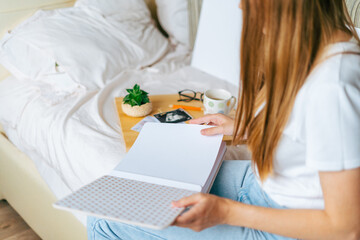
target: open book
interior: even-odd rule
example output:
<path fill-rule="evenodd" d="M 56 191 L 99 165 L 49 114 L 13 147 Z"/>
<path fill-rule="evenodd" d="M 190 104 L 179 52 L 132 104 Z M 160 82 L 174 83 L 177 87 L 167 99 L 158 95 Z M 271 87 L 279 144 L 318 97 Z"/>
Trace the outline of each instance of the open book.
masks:
<path fill-rule="evenodd" d="M 96 180 L 54 204 L 55 207 L 72 211 L 79 211 L 91 215 L 135 225 L 158 229 L 162 229 L 170 225 L 184 209 L 171 207 L 171 202 L 198 192 L 209 192 L 221 164 L 226 147 L 222 140 L 223 135 L 209 136 L 201 135 L 200 130 L 209 126 L 182 124 L 145 123 L 136 141 L 125 157 L 111 173 Z"/>

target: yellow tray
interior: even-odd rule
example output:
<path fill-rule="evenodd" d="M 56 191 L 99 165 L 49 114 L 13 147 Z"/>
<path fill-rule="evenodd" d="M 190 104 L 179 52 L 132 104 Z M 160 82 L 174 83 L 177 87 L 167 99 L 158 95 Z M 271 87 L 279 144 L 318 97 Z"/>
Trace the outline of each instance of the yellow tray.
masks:
<path fill-rule="evenodd" d="M 128 151 L 134 143 L 139 133 L 135 131 L 131 130 L 131 128 L 141 121 L 144 117 L 131 117 L 126 115 L 122 110 L 121 106 L 123 97 L 118 97 L 120 98 L 115 98 L 115 102 L 120 121 L 120 125 L 122 129 L 122 132 L 126 147 L 126 151 Z M 153 115 L 159 113 L 169 111 L 174 109 L 168 106 L 170 105 L 179 105 L 199 107 L 203 107 L 202 103 L 198 101 L 192 101 L 188 103 L 184 102 L 178 102 L 178 94 L 173 94 L 171 95 L 158 95 L 148 96 L 153 105 L 153 109 L 150 115 Z M 193 118 L 197 118 L 204 115 L 203 111 L 186 110 Z M 233 137 L 227 136 L 226 135 L 223 140 L 229 143 Z"/>

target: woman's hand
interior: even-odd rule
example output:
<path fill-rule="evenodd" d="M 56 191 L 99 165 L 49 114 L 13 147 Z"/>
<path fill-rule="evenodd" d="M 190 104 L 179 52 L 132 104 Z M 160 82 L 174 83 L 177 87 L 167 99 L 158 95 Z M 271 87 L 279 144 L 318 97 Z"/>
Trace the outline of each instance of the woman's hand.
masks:
<path fill-rule="evenodd" d="M 224 198 L 219 197 L 214 195 L 198 193 L 181 199 L 172 203 L 174 207 L 185 207 L 192 206 L 188 211 L 177 217 L 173 225 L 181 227 L 189 228 L 197 232 L 210 227 L 220 224 L 225 224 L 227 215 L 228 215 L 230 206 L 231 200 Z"/>
<path fill-rule="evenodd" d="M 204 135 L 208 135 L 208 136 L 212 135 L 221 134 L 228 135 L 232 135 L 234 130 L 234 120 L 231 118 L 225 115 L 221 114 L 209 114 L 202 117 L 190 120 L 189 123 L 192 124 L 204 124 L 213 125 L 216 127 L 204 129 L 200 132 Z"/>

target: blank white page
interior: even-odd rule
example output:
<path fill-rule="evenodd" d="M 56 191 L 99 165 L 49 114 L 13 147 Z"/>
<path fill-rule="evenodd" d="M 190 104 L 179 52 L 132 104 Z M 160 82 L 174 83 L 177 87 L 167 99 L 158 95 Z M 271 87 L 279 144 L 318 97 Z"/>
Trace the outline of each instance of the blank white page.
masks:
<path fill-rule="evenodd" d="M 205 136 L 201 135 L 200 130 L 210 126 L 186 124 L 176 124 L 154 123 L 149 122 L 144 125 L 135 143 L 119 165 L 114 170 L 115 175 L 121 175 L 121 172 L 130 173 L 174 181 L 198 185 L 203 188 L 216 160 L 221 143 L 223 135 L 209 136 Z M 120 174 L 115 174 L 118 170 Z"/>

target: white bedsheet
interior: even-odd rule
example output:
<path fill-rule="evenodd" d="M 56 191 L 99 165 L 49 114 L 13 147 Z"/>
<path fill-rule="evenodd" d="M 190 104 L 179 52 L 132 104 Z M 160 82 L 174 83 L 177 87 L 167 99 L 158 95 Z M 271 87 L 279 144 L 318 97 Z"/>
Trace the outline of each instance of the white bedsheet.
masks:
<path fill-rule="evenodd" d="M 154 73 L 154 69 L 146 70 L 125 72 L 112 82 L 99 91 L 85 92 L 78 92 L 55 105 L 47 99 L 49 95 L 43 95 L 41 87 L 10 77 L 0 83 L 0 120 L 10 140 L 21 150 L 33 159 L 43 177 L 57 197 L 61 197 L 89 182 L 107 173 L 119 163 L 126 152 L 114 104 L 114 97 L 125 95 L 125 88 L 132 87 L 136 82 L 151 94 L 170 94 L 186 88 L 202 91 L 208 88 L 222 87 L 234 93 L 234 86 L 190 67 L 185 67 L 173 73 Z M 63 183 L 61 188 L 52 186 L 51 174 L 40 170 L 46 166 L 51 168 Z"/>
<path fill-rule="evenodd" d="M 139 82 L 149 81 L 153 77 L 172 72 L 189 64 L 191 55 L 188 50 L 178 46 L 171 46 L 168 53 L 159 61 L 150 67 L 133 73 L 129 72 L 118 78 L 112 85 L 100 90 L 88 92 L 83 89 L 79 89 L 71 94 L 62 95 L 50 82 L 64 80 L 50 75 L 48 81 L 41 81 L 37 82 L 22 80 L 11 77 L 0 82 L 0 123 L 10 140 L 33 160 L 40 174 L 58 199 L 63 197 L 82 185 L 111 170 L 116 163 L 120 161 L 125 151 L 120 129 L 113 104 L 113 98 L 123 88 L 132 86 L 127 78 L 132 77 L 134 82 Z M 79 214 L 74 214 L 82 223 L 86 224 L 86 216 Z M 106 93 L 110 91 L 114 92 L 110 96 Z"/>

